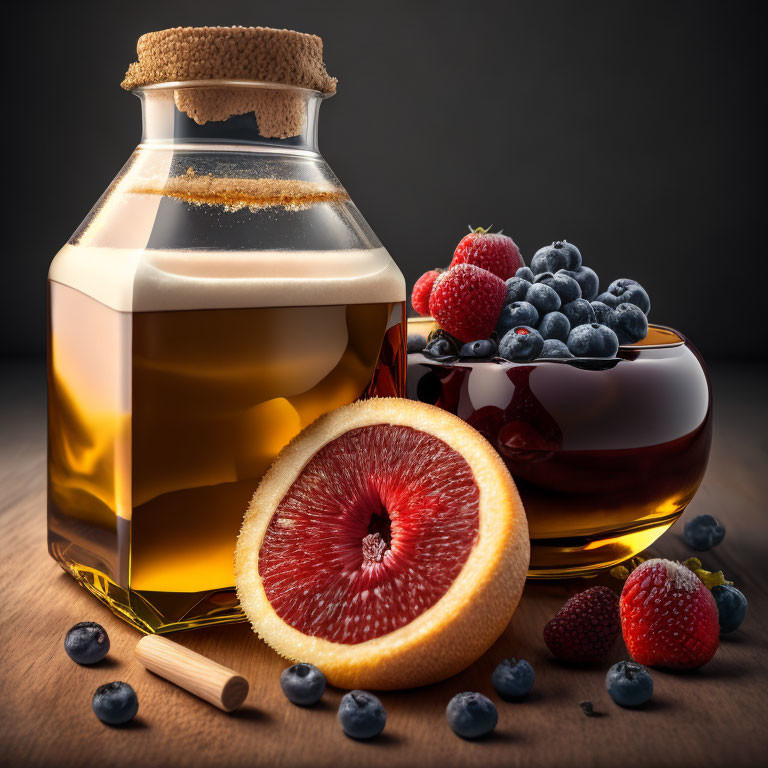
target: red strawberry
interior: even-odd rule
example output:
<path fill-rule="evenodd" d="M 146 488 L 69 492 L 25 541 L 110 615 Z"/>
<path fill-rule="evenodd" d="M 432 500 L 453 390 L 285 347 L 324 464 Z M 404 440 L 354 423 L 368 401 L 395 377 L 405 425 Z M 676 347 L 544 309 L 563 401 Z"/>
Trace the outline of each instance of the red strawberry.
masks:
<path fill-rule="evenodd" d="M 643 665 L 685 669 L 696 668 L 708 662 L 716 652 L 719 642 L 718 610 L 714 599 L 704 584 L 695 573 L 680 563 L 656 558 L 644 562 L 629 575 L 619 600 L 623 635 L 627 648 L 634 659 Z"/>
<path fill-rule="evenodd" d="M 419 315 L 426 316 L 430 315 L 429 308 L 429 298 L 434 286 L 437 277 L 441 274 L 441 270 L 435 269 L 427 272 L 420 277 L 414 285 L 411 297 L 411 303 L 414 309 Z"/>
<path fill-rule="evenodd" d="M 464 342 L 488 338 L 494 330 L 506 296 L 506 287 L 504 281 L 486 270 L 467 264 L 461 264 L 444 273 L 433 288 L 429 301 L 429 309 L 432 316 L 444 330 Z"/>
<path fill-rule="evenodd" d="M 514 275 L 517 270 L 524 265 L 519 248 L 510 237 L 500 233 L 489 233 L 489 229 L 477 228 L 461 240 L 455 250 L 450 267 L 465 263 L 474 265 L 487 270 L 491 272 L 501 279 L 506 280 Z"/>
<path fill-rule="evenodd" d="M 595 586 L 573 596 L 563 606 L 544 628 L 544 640 L 553 655 L 562 660 L 572 662 L 598 662 L 610 653 L 621 630 L 619 615 L 618 598 L 612 590 L 604 586 Z"/>

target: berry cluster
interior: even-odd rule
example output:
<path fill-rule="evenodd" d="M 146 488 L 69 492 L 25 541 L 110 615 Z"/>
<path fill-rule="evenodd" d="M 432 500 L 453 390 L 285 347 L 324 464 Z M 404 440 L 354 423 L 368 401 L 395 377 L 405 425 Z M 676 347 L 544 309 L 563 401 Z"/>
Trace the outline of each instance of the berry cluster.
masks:
<path fill-rule="evenodd" d="M 413 285 L 412 305 L 419 314 L 433 316 L 442 331 L 421 344 L 425 353 L 437 358 L 453 356 L 482 359 L 497 356 L 513 361 L 526 361 L 538 358 L 615 357 L 620 344 L 631 344 L 643 339 L 648 331 L 647 315 L 650 309 L 649 295 L 635 280 L 617 279 L 600 295 L 598 274 L 582 263 L 581 253 L 575 245 L 562 239 L 536 251 L 529 267 L 525 266 L 519 249 L 510 237 L 480 228 L 465 236 L 458 245 L 448 271 L 430 270 Z M 415 351 L 422 339 L 413 339 L 408 351 Z"/>
<path fill-rule="evenodd" d="M 747 601 L 743 594 L 724 579 L 722 572 L 713 573 L 703 570 L 699 559 L 691 558 L 682 563 L 657 558 L 648 560 L 637 557 L 631 561 L 632 571 L 622 566 L 611 571 L 611 575 L 627 580 L 619 598 L 605 586 L 592 587 L 571 597 L 545 626 L 543 634 L 545 643 L 554 656 L 564 662 L 581 664 L 601 662 L 609 658 L 620 633 L 633 661 L 619 661 L 610 668 L 606 676 L 606 689 L 614 702 L 624 707 L 640 706 L 650 699 L 653 692 L 653 681 L 646 666 L 674 669 L 695 669 L 705 664 L 714 656 L 719 644 L 719 637 L 738 628 L 746 615 Z M 587 715 L 592 714 L 591 703 L 585 702 L 581 705 Z M 712 518 L 702 523 L 718 523 Z"/>
<path fill-rule="evenodd" d="M 622 635 L 627 649 L 633 658 L 614 663 L 606 672 L 605 687 L 611 699 L 622 708 L 643 707 L 653 696 L 653 678 L 646 666 L 686 669 L 699 667 L 711 659 L 718 646 L 719 635 L 737 629 L 746 614 L 747 605 L 745 595 L 723 581 L 722 573 L 712 574 L 699 568 L 701 562 L 693 558 L 683 564 L 661 559 L 644 560 L 637 558 L 631 562 L 635 569 L 621 577 L 614 568 L 611 574 L 627 580 L 620 598 L 607 586 L 595 586 L 571 596 L 543 629 L 544 641 L 554 657 L 568 664 L 603 664 L 613 655 L 617 639 Z M 483 738 L 493 732 L 499 720 L 498 708 L 491 699 L 479 692 L 466 691 L 454 695 L 446 707 L 446 719 L 453 732 L 465 739 Z M 353 691 L 343 697 L 338 713 L 344 732 L 354 739 L 370 739 L 381 733 L 386 725 L 387 714 L 379 698 L 365 691 Z M 505 658 L 495 668 L 491 677 L 492 687 L 503 701 L 517 702 L 525 699 L 534 687 L 535 671 L 525 659 Z M 293 702 L 304 706 L 317 703 L 323 694 L 326 682 L 322 672 L 308 664 L 297 664 L 282 672 L 281 683 L 286 696 Z M 590 700 L 578 704 L 586 716 L 598 716 Z M 710 595 L 707 580 L 715 575 L 721 577 Z M 656 599 L 647 600 L 649 584 Z"/>
<path fill-rule="evenodd" d="M 103 722 L 110 725 L 122 725 L 132 720 L 138 712 L 139 702 L 135 691 L 128 683 L 121 681 L 114 681 L 97 687 L 92 699 L 92 708 L 96 716 Z M 110 641 L 106 630 L 96 622 L 79 622 L 66 633 L 64 644 L 66 653 L 76 663 L 86 666 L 97 664 L 106 657 L 110 649 Z"/>

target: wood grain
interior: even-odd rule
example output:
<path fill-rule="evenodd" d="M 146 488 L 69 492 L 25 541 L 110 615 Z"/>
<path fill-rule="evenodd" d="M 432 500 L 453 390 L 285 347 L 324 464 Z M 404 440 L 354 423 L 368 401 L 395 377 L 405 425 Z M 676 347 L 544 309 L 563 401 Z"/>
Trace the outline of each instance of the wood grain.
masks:
<path fill-rule="evenodd" d="M 242 673 L 252 684 L 245 707 L 229 715 L 145 670 L 133 653 L 139 635 L 86 593 L 48 557 L 45 545 L 45 494 L 44 375 L 39 363 L 5 363 L 0 371 L 0 443 L 2 594 L 0 698 L 0 761 L 9 766 L 228 766 L 421 766 L 622 766 L 755 766 L 768 750 L 764 703 L 768 692 L 766 661 L 768 601 L 766 499 L 768 495 L 766 367 L 740 365 L 713 369 L 716 426 L 712 458 L 704 484 L 683 519 L 710 511 L 727 525 L 726 541 L 703 558 L 706 567 L 723 569 L 747 595 L 751 605 L 742 629 L 724 639 L 714 660 L 697 673 L 675 674 L 654 671 L 655 693 L 651 704 L 636 712 L 613 706 L 604 689 L 605 666 L 573 670 L 550 659 L 540 637 L 544 624 L 568 596 L 599 581 L 618 588 L 612 580 L 529 583 L 513 621 L 495 646 L 464 673 L 443 683 L 414 691 L 381 694 L 389 715 L 385 733 L 372 743 L 357 743 L 343 736 L 335 715 L 343 691 L 329 689 L 319 707 L 304 709 L 291 705 L 280 692 L 279 675 L 285 664 L 242 624 L 175 634 L 172 639 Z M 463 742 L 448 730 L 443 713 L 450 697 L 461 690 L 477 690 L 491 696 L 499 707 L 499 726 L 493 738 L 479 742 Z M 127 727 L 111 728 L 97 721 L 89 703 L 98 684 L 124 679 L 136 689 L 140 703 L 137 720 Z M 489 684 L 494 665 L 508 654 L 528 658 L 536 669 L 536 686 L 529 700 L 512 704 L 500 702 Z M 102 622 L 112 638 L 108 659 L 90 668 L 76 666 L 64 653 L 63 636 L 76 621 Z M 653 552 L 678 559 L 689 556 L 677 525 L 654 546 Z M 600 716 L 587 719 L 578 706 L 583 700 L 591 700 Z M 618 645 L 610 663 L 627 656 Z"/>

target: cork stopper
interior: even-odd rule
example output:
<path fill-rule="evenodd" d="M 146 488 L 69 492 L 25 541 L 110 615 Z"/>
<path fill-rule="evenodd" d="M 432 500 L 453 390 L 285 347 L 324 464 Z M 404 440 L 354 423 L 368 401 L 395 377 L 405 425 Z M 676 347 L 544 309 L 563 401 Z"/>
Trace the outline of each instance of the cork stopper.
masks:
<path fill-rule="evenodd" d="M 260 134 L 268 138 L 287 138 L 301 133 L 305 111 L 304 96 L 290 89 L 295 87 L 313 90 L 326 94 L 335 93 L 337 80 L 329 76 L 322 61 L 322 38 L 293 31 L 258 27 L 179 27 L 141 35 L 137 44 L 138 61 L 131 63 L 121 85 L 127 90 L 169 82 L 209 81 L 198 86 L 174 89 L 174 100 L 177 108 L 200 125 L 251 112 L 255 114 Z M 251 88 L 218 86 L 209 82 L 217 80 L 255 81 L 288 86 L 284 88 Z"/>

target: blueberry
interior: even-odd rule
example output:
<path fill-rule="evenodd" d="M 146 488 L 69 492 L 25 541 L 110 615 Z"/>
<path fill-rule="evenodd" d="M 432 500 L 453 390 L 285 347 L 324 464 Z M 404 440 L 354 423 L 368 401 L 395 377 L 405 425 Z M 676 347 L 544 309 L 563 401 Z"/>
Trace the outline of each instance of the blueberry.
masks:
<path fill-rule="evenodd" d="M 72 627 L 65 636 L 65 649 L 70 658 L 79 664 L 86 665 L 97 663 L 107 656 L 110 646 L 110 642 L 107 633 L 102 626 L 94 622 L 80 622 Z"/>
<path fill-rule="evenodd" d="M 577 299 L 564 305 L 561 310 L 568 319 L 572 328 L 581 325 L 596 322 L 595 312 L 591 304 L 584 299 Z"/>
<path fill-rule="evenodd" d="M 409 334 L 407 338 L 407 353 L 417 353 L 423 351 L 427 344 L 426 337 L 420 334 Z"/>
<path fill-rule="evenodd" d="M 653 691 L 653 681 L 651 675 L 645 667 L 632 661 L 621 661 L 611 667 L 606 676 L 606 689 L 615 703 L 624 707 L 635 707 L 644 704 L 651 698 Z"/>
<path fill-rule="evenodd" d="M 741 625 L 747 610 L 747 601 L 742 592 L 730 585 L 718 585 L 713 588 L 711 592 L 718 608 L 720 628 L 721 633 L 728 633 L 734 631 Z"/>
<path fill-rule="evenodd" d="M 423 350 L 423 354 L 438 359 L 457 356 L 458 352 L 458 346 L 453 340 L 444 336 L 437 336 L 429 339 L 426 346 Z"/>
<path fill-rule="evenodd" d="M 498 721 L 498 712 L 492 701 L 482 694 L 473 692 L 464 692 L 456 695 L 451 699 L 446 709 L 446 717 L 449 725 L 456 734 L 466 739 L 474 739 L 490 734 L 494 729 Z"/>
<path fill-rule="evenodd" d="M 617 306 L 614 315 L 616 324 L 614 330 L 619 340 L 620 344 L 632 344 L 645 338 L 648 330 L 648 322 L 646 316 L 638 306 L 628 303 L 622 303 Z"/>
<path fill-rule="evenodd" d="M 542 350 L 538 357 L 543 358 L 556 358 L 554 359 L 570 358 L 574 357 L 565 343 L 556 339 L 546 339 L 544 341 Z"/>
<path fill-rule="evenodd" d="M 616 298 L 616 306 L 620 303 L 628 303 L 635 304 L 648 316 L 651 307 L 648 295 L 641 285 L 635 281 L 630 279 L 618 279 L 611 283 L 608 288 L 606 293 Z M 598 296 L 598 300 L 604 301 L 611 306 L 611 304 Z M 606 296 L 605 292 L 602 296 Z"/>
<path fill-rule="evenodd" d="M 614 308 L 601 301 L 594 301 L 590 303 L 597 322 L 610 328 L 615 332 L 617 324 L 617 320 Z"/>
<path fill-rule="evenodd" d="M 505 304 L 511 303 L 524 300 L 527 291 L 532 282 L 517 276 L 506 280 L 506 295 Z"/>
<path fill-rule="evenodd" d="M 534 255 L 531 261 L 531 272 L 535 275 L 548 271 L 546 256 L 550 246 L 545 246 L 537 251 Z"/>
<path fill-rule="evenodd" d="M 699 551 L 707 551 L 720 543 L 723 539 L 725 535 L 725 528 L 712 515 L 704 514 L 696 517 L 685 524 L 683 534 L 685 542 L 693 549 Z"/>
<path fill-rule="evenodd" d="M 553 275 L 550 273 L 543 273 L 536 277 L 536 282 L 542 282 L 552 288 L 558 295 L 563 305 L 582 297 L 580 285 L 562 270 Z"/>
<path fill-rule="evenodd" d="M 592 302 L 593 306 L 596 303 L 601 303 L 607 306 L 612 309 L 615 309 L 621 301 L 619 298 L 612 294 L 607 292 L 604 292 L 598 296 L 596 300 Z"/>
<path fill-rule="evenodd" d="M 534 278 L 534 274 L 530 267 L 524 266 L 516 270 L 515 276 L 523 279 L 531 283 L 533 282 Z"/>
<path fill-rule="evenodd" d="M 504 700 L 512 700 L 521 698 L 527 695 L 534 685 L 535 675 L 533 668 L 528 661 L 513 658 L 503 660 L 495 669 L 491 678 L 493 687 Z"/>
<path fill-rule="evenodd" d="M 444 339 L 435 339 L 426 346 L 423 351 L 427 355 L 438 358 L 454 355 L 455 353 L 452 346 L 448 340 Z"/>
<path fill-rule="evenodd" d="M 547 270 L 550 272 L 557 272 L 558 269 L 568 269 L 568 254 L 563 250 L 552 248 L 548 248 L 545 256 L 544 257 L 544 262 L 547 266 Z"/>
<path fill-rule="evenodd" d="M 499 337 L 504 336 L 508 331 L 516 326 L 523 325 L 534 327 L 538 325 L 539 317 L 539 313 L 533 305 L 526 301 L 516 301 L 502 307 L 497 323 L 496 328 Z"/>
<path fill-rule="evenodd" d="M 561 298 L 561 303 L 565 304 L 582 297 L 582 292 L 580 284 L 572 277 L 566 273 L 566 271 L 561 270 L 555 274 L 551 286 Z"/>
<path fill-rule="evenodd" d="M 93 695 L 92 706 L 95 714 L 101 721 L 110 725 L 120 725 L 126 723 L 134 718 L 138 710 L 138 698 L 133 688 L 125 682 L 117 681 L 100 686 Z"/>
<path fill-rule="evenodd" d="M 491 339 L 484 339 L 471 342 L 464 344 L 460 351 L 460 356 L 470 358 L 489 358 L 495 355 L 497 348 L 496 343 Z"/>
<path fill-rule="evenodd" d="M 570 330 L 570 323 L 567 317 L 561 312 L 550 312 L 545 315 L 540 322 L 538 330 L 544 339 L 556 339 L 564 342 L 567 340 Z"/>
<path fill-rule="evenodd" d="M 532 262 L 533 271 L 536 273 L 543 271 L 555 272 L 561 269 L 576 270 L 581 266 L 582 258 L 578 248 L 564 240 L 552 242 L 552 245 L 539 249 L 534 256 Z M 540 265 L 545 267 L 545 269 L 536 269 Z"/>
<path fill-rule="evenodd" d="M 580 285 L 582 298 L 591 301 L 597 298 L 599 291 L 599 279 L 597 273 L 593 270 L 583 265 L 575 270 L 561 270 L 561 272 L 573 278 Z"/>
<path fill-rule="evenodd" d="M 615 356 L 619 345 L 617 335 L 607 326 L 596 323 L 578 326 L 570 331 L 567 342 L 569 350 L 577 357 L 602 357 L 606 358 Z"/>
<path fill-rule="evenodd" d="M 504 335 L 499 343 L 499 356 L 511 361 L 520 361 L 533 360 L 539 356 L 543 347 L 544 341 L 540 333 L 532 327 L 522 325 L 511 329 Z"/>
<path fill-rule="evenodd" d="M 362 690 L 354 690 L 343 696 L 338 711 L 338 717 L 343 729 L 347 736 L 357 739 L 370 739 L 380 734 L 385 727 L 387 714 L 380 700 L 372 694 Z"/>
<path fill-rule="evenodd" d="M 579 268 L 582 264 L 582 257 L 578 248 L 573 244 L 565 240 L 560 241 L 555 241 L 552 246 L 554 250 L 558 252 L 558 256 L 554 256 L 551 250 L 548 256 L 548 261 L 551 271 L 556 271 L 560 269 L 575 270 Z M 555 266 L 562 262 L 562 255 L 565 255 L 565 264 L 561 266 Z"/>
<path fill-rule="evenodd" d="M 281 673 L 280 682 L 283 693 L 292 703 L 302 706 L 308 706 L 316 704 L 322 698 L 326 685 L 326 680 L 322 672 L 313 665 L 305 663 L 298 663 L 287 668 Z"/>
<path fill-rule="evenodd" d="M 561 301 L 559 297 L 552 287 L 542 283 L 535 283 L 527 290 L 525 301 L 533 305 L 537 310 L 541 316 L 553 311 L 559 310 L 561 305 Z"/>

